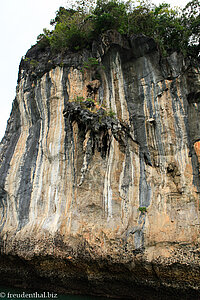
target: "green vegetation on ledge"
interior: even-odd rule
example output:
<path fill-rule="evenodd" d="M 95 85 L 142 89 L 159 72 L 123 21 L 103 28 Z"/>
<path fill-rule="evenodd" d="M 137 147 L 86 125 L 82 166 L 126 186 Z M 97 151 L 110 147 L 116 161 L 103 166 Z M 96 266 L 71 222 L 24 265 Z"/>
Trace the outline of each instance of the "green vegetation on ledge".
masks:
<path fill-rule="evenodd" d="M 144 213 L 148 211 L 147 210 L 146 206 L 141 206 L 140 208 L 139 206 L 139 211 L 144 214 Z"/>
<path fill-rule="evenodd" d="M 199 33 L 200 27 L 200 0 L 194 0 L 188 3 L 183 9 L 177 8 L 171 8 L 170 4 L 164 3 L 156 5 L 148 1 L 135 2 L 131 0 L 126 2 L 115 0 L 97 0 L 95 7 L 90 0 L 86 0 L 81 3 L 77 3 L 73 8 L 67 8 L 60 7 L 56 14 L 56 18 L 49 23 L 55 28 L 52 31 L 45 29 L 43 33 L 38 36 L 38 43 L 43 47 L 50 46 L 53 52 L 63 52 L 69 49 L 73 51 L 77 51 L 84 48 L 89 48 L 93 40 L 100 34 L 111 29 L 117 30 L 121 34 L 127 36 L 134 34 L 143 34 L 155 39 L 164 56 L 173 51 L 182 52 L 185 56 L 188 55 L 196 57 L 199 55 L 199 41 L 200 37 Z"/>
<path fill-rule="evenodd" d="M 85 98 L 81 96 L 77 96 L 77 97 L 73 99 L 69 99 L 69 102 L 72 103 L 76 103 L 80 105 L 82 109 L 83 109 L 87 110 L 94 114 L 99 113 L 97 112 L 101 111 L 101 115 L 105 117 L 115 118 L 116 113 L 111 110 L 113 109 L 107 109 L 105 105 L 101 105 L 100 103 L 96 101 L 92 98 Z"/>

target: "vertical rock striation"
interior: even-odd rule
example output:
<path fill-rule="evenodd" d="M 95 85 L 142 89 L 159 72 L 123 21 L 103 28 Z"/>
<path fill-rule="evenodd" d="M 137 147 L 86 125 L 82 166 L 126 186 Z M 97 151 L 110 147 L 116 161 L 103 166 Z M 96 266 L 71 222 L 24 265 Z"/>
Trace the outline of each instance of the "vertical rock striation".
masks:
<path fill-rule="evenodd" d="M 143 297 L 152 290 L 155 298 L 161 294 L 186 293 L 191 297 L 198 297 L 198 290 L 200 283 L 199 255 L 200 251 L 199 245 L 200 141 L 200 86 L 198 65 L 176 53 L 166 58 L 161 57 L 153 40 L 143 36 L 134 36 L 128 41 L 113 31 L 109 31 L 93 44 L 92 50 L 53 56 L 50 51 L 42 52 L 36 44 L 25 56 L 39 63 L 33 68 L 23 59 L 20 65 L 17 92 L 5 135 L 1 143 L 0 162 L 0 237 L 1 246 L 0 275 L 12 284 L 33 287 L 43 287 L 66 292 L 99 294 L 123 297 Z M 91 57 L 98 59 L 99 65 L 85 70 L 82 65 Z"/>

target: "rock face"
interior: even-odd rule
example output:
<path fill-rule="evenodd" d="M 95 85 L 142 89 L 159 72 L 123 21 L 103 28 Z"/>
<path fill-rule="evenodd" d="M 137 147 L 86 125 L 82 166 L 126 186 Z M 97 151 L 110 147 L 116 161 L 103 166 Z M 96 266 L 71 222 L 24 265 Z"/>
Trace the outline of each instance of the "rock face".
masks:
<path fill-rule="evenodd" d="M 153 40 L 143 36 L 134 36 L 128 41 L 112 30 L 103 35 L 100 40 L 93 43 L 92 50 L 52 56 L 48 50 L 41 50 L 37 45 L 28 51 L 26 60 L 21 60 L 16 97 L 5 135 L 0 145 L 0 243 L 1 247 L 0 266 L 0 275 L 4 283 L 8 282 L 13 285 L 47 289 L 65 292 L 97 294 L 119 297 L 139 297 L 136 299 L 156 299 L 162 295 L 188 295 L 188 300 L 197 298 L 200 285 L 199 207 L 200 191 L 200 85 L 198 65 L 176 53 L 166 58 L 162 58 Z M 91 57 L 96 58 L 97 64 L 92 63 Z"/>

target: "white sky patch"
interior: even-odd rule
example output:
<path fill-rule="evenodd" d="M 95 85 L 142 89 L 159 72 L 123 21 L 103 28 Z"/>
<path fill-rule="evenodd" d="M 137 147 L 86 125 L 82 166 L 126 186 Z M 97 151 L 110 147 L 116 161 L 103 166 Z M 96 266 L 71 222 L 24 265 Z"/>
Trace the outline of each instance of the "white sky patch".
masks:
<path fill-rule="evenodd" d="M 55 17 L 55 13 L 61 5 L 65 7 L 70 5 L 70 3 L 75 3 L 75 1 L 61 0 L 36 0 L 32 1 L 22 0 L 7 0 L 5 1 L 1 1 L 1 36 L 0 59 L 1 70 L 0 71 L 0 141 L 5 132 L 7 121 L 10 115 L 12 103 L 15 97 L 19 64 L 22 56 L 24 56 L 29 48 L 36 43 L 37 37 L 39 34 L 43 32 L 43 28 L 50 28 L 49 21 Z M 164 2 L 171 4 L 171 6 L 185 6 L 188 1 L 184 0 L 177 0 L 175 3 L 174 0 L 164 1 L 151 1 L 157 4 Z"/>

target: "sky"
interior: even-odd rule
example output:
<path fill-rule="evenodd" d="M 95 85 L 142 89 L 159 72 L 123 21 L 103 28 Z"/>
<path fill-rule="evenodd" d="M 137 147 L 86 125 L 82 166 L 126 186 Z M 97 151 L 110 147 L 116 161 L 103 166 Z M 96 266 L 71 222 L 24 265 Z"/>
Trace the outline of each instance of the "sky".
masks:
<path fill-rule="evenodd" d="M 39 34 L 43 32 L 43 28 L 51 28 L 49 24 L 51 19 L 55 18 L 55 13 L 61 5 L 65 7 L 69 5 L 70 0 L 6 0 L 1 2 L 1 21 L 0 34 L 1 38 L 0 57 L 0 140 L 1 140 L 5 132 L 7 121 L 10 115 L 13 101 L 15 97 L 19 64 L 22 56 L 24 56 L 29 48 L 36 43 L 37 37 Z M 170 0 L 165 2 L 172 4 L 170 6 L 185 6 L 188 1 L 186 0 Z M 163 1 L 155 0 L 151 2 L 158 4 Z"/>

